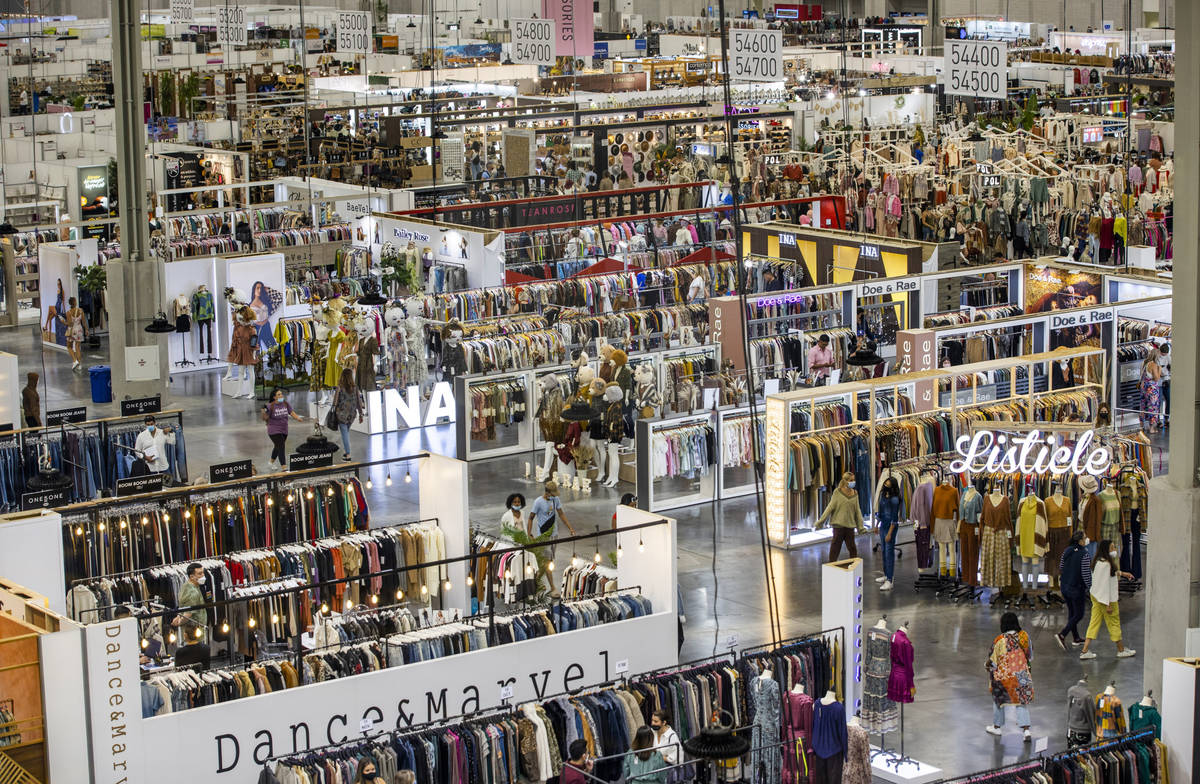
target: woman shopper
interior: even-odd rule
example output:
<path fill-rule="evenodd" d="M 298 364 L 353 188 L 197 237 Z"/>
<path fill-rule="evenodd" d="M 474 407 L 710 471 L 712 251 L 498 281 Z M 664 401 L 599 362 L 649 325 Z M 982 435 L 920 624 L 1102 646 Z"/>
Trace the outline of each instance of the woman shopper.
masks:
<path fill-rule="evenodd" d="M 654 732 L 649 726 L 643 725 L 637 730 L 624 764 L 624 784 L 666 784 L 667 774 L 665 762 L 660 752 L 655 749 L 656 742 Z"/>
<path fill-rule="evenodd" d="M 1066 650 L 1066 635 L 1069 630 L 1074 645 L 1081 645 L 1084 641 L 1079 634 L 1077 626 L 1083 618 L 1092 582 L 1092 563 L 1087 549 L 1088 541 L 1085 533 L 1080 529 L 1072 534 L 1069 545 L 1064 549 L 1059 562 L 1059 585 L 1066 603 L 1068 618 L 1065 626 L 1056 636 L 1059 646 Z"/>
<path fill-rule="evenodd" d="M 1119 577 L 1133 579 L 1131 574 L 1118 571 L 1118 550 L 1111 540 L 1105 539 L 1100 542 L 1097 548 L 1090 586 L 1091 616 L 1079 659 L 1084 660 L 1096 658 L 1096 654 L 1090 650 L 1091 642 L 1097 638 L 1102 623 L 1106 626 L 1110 637 L 1117 647 L 1117 658 L 1126 658 L 1134 656 L 1136 652 L 1123 646 L 1118 605 Z"/>
<path fill-rule="evenodd" d="M 289 427 L 289 418 L 302 422 L 304 418 L 295 412 L 287 401 L 284 390 L 276 387 L 272 392 L 270 401 L 263 407 L 262 416 L 265 423 L 269 439 L 272 443 L 272 449 L 269 467 L 272 472 L 287 469 L 287 460 L 286 443 Z"/>
<path fill-rule="evenodd" d="M 59 316 L 66 326 L 66 341 L 68 352 L 72 360 L 72 371 L 79 370 L 81 363 L 82 342 L 86 337 L 86 314 L 78 305 L 75 297 L 70 297 L 68 301 L 69 309 Z"/>
<path fill-rule="evenodd" d="M 904 504 L 897 481 L 890 476 L 882 486 L 879 500 L 876 511 L 880 541 L 880 552 L 883 563 L 884 575 L 879 589 L 885 592 L 893 588 L 894 574 L 896 538 L 898 531 L 898 524 L 904 513 Z"/>
<path fill-rule="evenodd" d="M 858 556 L 854 535 L 864 533 L 863 520 L 858 498 L 854 473 L 844 472 L 838 487 L 833 493 L 824 511 L 816 523 L 816 529 L 822 528 L 828 523 L 832 526 L 833 532 L 827 562 L 836 561 L 840 554 L 842 543 L 845 542 L 849 556 L 853 558 Z"/>
<path fill-rule="evenodd" d="M 985 728 L 988 733 L 1000 737 L 1005 720 L 1004 705 L 1015 704 L 1017 724 L 1022 728 L 1024 741 L 1028 743 L 1032 740 L 1030 714 L 1027 706 L 1032 703 L 1034 693 L 1030 667 L 1033 654 L 1029 635 L 1021 629 L 1016 613 L 1007 612 L 1000 618 L 1001 634 L 995 638 L 986 665 L 990 678 L 990 687 L 994 705 L 992 724 Z"/>
<path fill-rule="evenodd" d="M 520 493 L 512 493 L 506 498 L 505 505 L 505 511 L 502 515 L 500 522 L 502 531 L 507 528 L 519 530 L 524 528 L 524 518 L 523 513 L 526 506 L 526 498 Z"/>
<path fill-rule="evenodd" d="M 1151 433 L 1157 433 L 1158 419 L 1161 413 L 1162 395 L 1161 385 L 1162 371 L 1161 366 L 1158 361 L 1159 353 L 1158 348 L 1151 348 L 1143 362 L 1139 379 L 1139 390 L 1141 394 L 1141 408 L 1140 419 L 1143 429 Z"/>
<path fill-rule="evenodd" d="M 350 427 L 356 416 L 359 422 L 363 422 L 363 398 L 355 382 L 353 372 L 347 368 L 342 371 L 331 405 L 330 416 L 336 424 L 340 434 L 344 450 L 343 455 L 343 460 L 348 461 L 352 460 L 350 453 Z"/>

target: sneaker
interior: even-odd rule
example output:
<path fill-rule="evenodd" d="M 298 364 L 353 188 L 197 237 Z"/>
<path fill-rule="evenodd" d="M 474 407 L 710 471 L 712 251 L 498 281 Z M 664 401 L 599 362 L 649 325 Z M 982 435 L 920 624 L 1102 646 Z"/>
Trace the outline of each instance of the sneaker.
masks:
<path fill-rule="evenodd" d="M 1085 641 L 1081 639 L 1072 640 L 1072 642 L 1071 643 L 1073 647 L 1078 647 L 1083 645 Z"/>
<path fill-rule="evenodd" d="M 1081 660 L 1089 660 L 1097 658 L 1097 653 L 1090 651 L 1080 653 L 1079 658 Z"/>
<path fill-rule="evenodd" d="M 344 461 L 348 462 L 352 460 L 351 454 L 347 453 L 343 453 L 343 461 Z"/>
<path fill-rule="evenodd" d="M 875 578 L 875 582 L 880 583 L 887 582 L 887 578 L 886 576 L 883 576 Z"/>
<path fill-rule="evenodd" d="M 998 737 L 1002 736 L 1002 731 L 1000 727 L 993 725 L 989 725 L 985 727 L 985 732 Z"/>
<path fill-rule="evenodd" d="M 1117 658 L 1128 658 L 1133 657 L 1136 653 L 1136 651 L 1130 648 L 1127 648 L 1122 651 L 1119 651 L 1116 655 Z"/>
<path fill-rule="evenodd" d="M 1065 640 L 1063 634 L 1055 634 L 1054 636 L 1059 646 L 1065 651 L 1067 650 Z"/>
<path fill-rule="evenodd" d="M 884 581 L 879 587 L 881 591 L 889 591 L 893 589 L 893 583 L 890 581 Z"/>
<path fill-rule="evenodd" d="M 1026 743 L 1030 743 L 1032 740 L 1032 734 L 1030 729 L 1025 729 L 1023 733 L 1023 741 Z"/>

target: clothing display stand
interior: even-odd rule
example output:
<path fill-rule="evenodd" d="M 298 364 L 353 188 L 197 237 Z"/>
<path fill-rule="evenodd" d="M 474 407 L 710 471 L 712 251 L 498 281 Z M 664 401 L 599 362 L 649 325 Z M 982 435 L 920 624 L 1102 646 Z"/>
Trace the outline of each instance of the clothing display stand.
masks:
<path fill-rule="evenodd" d="M 186 350 L 187 335 L 191 333 L 179 333 L 182 335 L 181 342 L 182 358 L 174 363 L 175 365 L 181 367 L 194 366 L 197 364 L 187 359 Z M 216 361 L 214 357 L 212 361 Z"/>

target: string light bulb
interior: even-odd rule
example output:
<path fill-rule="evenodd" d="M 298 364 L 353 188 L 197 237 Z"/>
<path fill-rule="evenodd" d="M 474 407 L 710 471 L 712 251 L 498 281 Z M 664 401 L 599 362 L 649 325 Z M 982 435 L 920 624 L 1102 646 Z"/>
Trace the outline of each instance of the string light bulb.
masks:
<path fill-rule="evenodd" d="M 248 626 L 253 629 L 256 625 L 256 620 L 254 617 L 250 617 L 248 621 Z"/>
<path fill-rule="evenodd" d="M 551 560 L 547 562 L 547 566 L 546 567 L 548 571 L 553 572 L 555 568 L 555 561 Z"/>
<path fill-rule="evenodd" d="M 144 525 L 148 524 L 149 520 L 148 516 L 144 515 L 143 516 L 140 522 Z"/>
<path fill-rule="evenodd" d="M 194 635 L 196 639 L 201 639 L 203 630 L 200 628 L 196 628 L 198 629 L 195 629 Z"/>
<path fill-rule="evenodd" d="M 148 640 L 144 638 L 142 638 L 140 642 L 141 648 L 145 650 L 148 646 Z"/>
<path fill-rule="evenodd" d="M 574 568 L 578 568 L 579 564 L 579 559 L 577 555 L 573 552 L 571 560 L 571 566 Z"/>
<path fill-rule="evenodd" d="M 373 605 L 377 605 L 379 600 L 379 599 L 378 595 L 374 594 L 370 597 L 370 603 Z"/>
<path fill-rule="evenodd" d="M 98 526 L 98 530 L 102 532 L 106 529 L 106 525 L 104 522 L 100 522 Z"/>
<path fill-rule="evenodd" d="M 83 530 L 81 526 L 77 526 L 75 529 L 75 533 L 77 536 L 81 536 L 83 534 Z"/>
<path fill-rule="evenodd" d="M 406 467 L 405 482 L 407 483 L 411 483 L 412 479 L 411 478 L 411 474 L 410 470 Z"/>
<path fill-rule="evenodd" d="M 228 634 L 229 630 L 229 626 L 228 622 L 223 622 L 221 629 L 223 634 Z"/>
<path fill-rule="evenodd" d="M 314 495 L 311 489 L 309 489 L 306 493 L 306 498 L 310 500 L 313 499 Z"/>
<path fill-rule="evenodd" d="M 185 519 L 190 519 L 191 516 L 190 509 L 185 509 L 184 511 L 184 515 L 183 515 Z"/>
<path fill-rule="evenodd" d="M 323 614 L 329 614 L 329 608 L 326 603 L 322 603 L 320 607 L 320 612 Z"/>
<path fill-rule="evenodd" d="M 396 598 L 398 601 L 403 600 L 404 596 L 403 590 L 399 588 L 396 592 Z"/>
<path fill-rule="evenodd" d="M 344 605 L 344 609 L 347 613 L 353 608 L 353 604 L 351 600 L 347 598 Z"/>
<path fill-rule="evenodd" d="M 623 549 L 620 543 L 618 543 L 616 552 L 616 556 L 619 560 L 623 555 Z"/>
<path fill-rule="evenodd" d="M 233 509 L 233 507 L 231 503 L 227 503 L 225 509 L 226 513 L 232 513 Z"/>
<path fill-rule="evenodd" d="M 472 575 L 468 574 L 466 578 L 466 583 L 469 587 L 474 585 L 474 580 Z"/>
<path fill-rule="evenodd" d="M 273 613 L 271 617 L 271 621 L 273 625 L 279 622 L 279 616 L 277 613 Z"/>
<path fill-rule="evenodd" d="M 428 592 L 428 589 L 426 585 L 422 584 L 420 589 L 421 595 L 425 596 Z"/>
<path fill-rule="evenodd" d="M 639 553 L 644 553 L 644 542 L 639 534 L 639 538 L 638 549 Z"/>
<path fill-rule="evenodd" d="M 444 590 L 448 591 L 452 589 L 452 584 L 450 580 L 446 578 L 443 585 Z"/>
<path fill-rule="evenodd" d="M 213 511 L 210 505 L 209 507 L 206 507 L 206 514 L 210 517 L 212 516 L 213 512 Z"/>
<path fill-rule="evenodd" d="M 599 564 L 602 558 L 598 548 L 594 554 L 593 559 L 594 563 Z"/>
<path fill-rule="evenodd" d="M 273 504 L 273 497 L 269 496 L 268 496 L 266 500 L 266 505 L 268 506 L 272 506 Z"/>
<path fill-rule="evenodd" d="M 288 503 L 292 503 L 294 500 L 294 495 L 290 492 L 289 492 L 286 498 L 286 499 Z"/>
<path fill-rule="evenodd" d="M 174 632 L 173 631 L 169 633 L 168 638 L 168 642 L 173 644 L 176 640 L 176 636 Z"/>
<path fill-rule="evenodd" d="M 123 530 L 127 527 L 126 519 L 122 519 L 120 522 L 120 529 Z"/>
<path fill-rule="evenodd" d="M 526 574 L 528 575 L 532 575 L 533 571 L 533 567 L 531 564 L 527 564 L 525 568 Z"/>
<path fill-rule="evenodd" d="M 331 487 L 327 489 L 327 494 L 330 498 L 334 495 L 334 491 L 332 487 Z"/>
<path fill-rule="evenodd" d="M 367 490 L 371 490 L 373 487 L 373 483 L 370 477 L 368 477 L 365 484 Z"/>
<path fill-rule="evenodd" d="M 385 486 L 389 487 L 392 486 L 392 479 L 390 475 L 390 471 L 389 471 L 386 476 L 385 481 Z"/>

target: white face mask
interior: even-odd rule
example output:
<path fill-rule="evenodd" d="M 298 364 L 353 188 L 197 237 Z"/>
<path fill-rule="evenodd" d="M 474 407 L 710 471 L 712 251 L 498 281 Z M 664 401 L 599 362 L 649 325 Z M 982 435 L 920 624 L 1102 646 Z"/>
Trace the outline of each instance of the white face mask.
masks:
<path fill-rule="evenodd" d="M 1115 551 L 1110 551 L 1109 556 L 1115 559 L 1119 556 L 1118 552 L 1114 550 Z"/>
<path fill-rule="evenodd" d="M 854 489 L 856 486 L 856 482 L 854 481 L 850 481 L 846 484 L 849 488 Z"/>
<path fill-rule="evenodd" d="M 206 582 L 206 576 L 202 574 L 198 579 L 197 582 L 198 585 L 204 585 Z"/>
<path fill-rule="evenodd" d="M 1086 547 L 1090 542 L 1090 540 L 1085 536 L 1080 545 Z"/>

